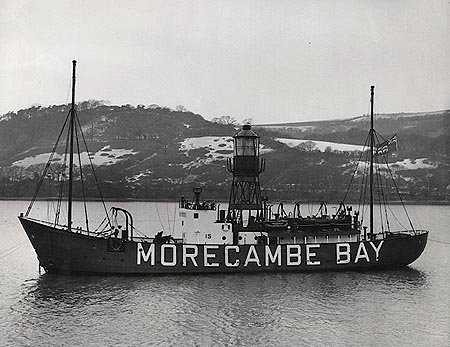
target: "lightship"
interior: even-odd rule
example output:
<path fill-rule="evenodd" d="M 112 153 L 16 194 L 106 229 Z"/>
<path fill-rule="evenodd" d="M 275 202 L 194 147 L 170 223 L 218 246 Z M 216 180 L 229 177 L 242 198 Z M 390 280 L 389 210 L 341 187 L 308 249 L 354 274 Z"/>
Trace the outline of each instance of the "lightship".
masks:
<path fill-rule="evenodd" d="M 193 200 L 180 198 L 175 232 L 169 235 L 149 229 L 148 234 L 153 236 L 137 235 L 131 212 L 114 206 L 109 213 L 106 209 L 102 226 L 94 231 L 89 228 L 86 209 L 86 227 L 74 227 L 72 218 L 75 153 L 82 138 L 87 149 L 78 119 L 75 101 L 75 75 L 76 61 L 73 62 L 71 107 L 54 149 L 54 154 L 63 131 L 67 131 L 68 164 L 64 169 L 68 169 L 67 224 L 60 222 L 59 214 L 51 221 L 38 220 L 31 217 L 30 212 L 53 156 L 51 155 L 35 194 L 27 211 L 18 217 L 36 253 L 40 266 L 49 273 L 144 274 L 173 274 L 259 272 L 296 272 L 330 270 L 386 269 L 405 266 L 415 261 L 422 253 L 427 243 L 428 231 L 415 229 L 411 223 L 408 229 L 395 231 L 381 227 L 378 231 L 374 225 L 374 161 L 383 158 L 388 141 L 377 145 L 373 122 L 374 86 L 371 87 L 371 124 L 368 137 L 369 193 L 369 222 L 366 226 L 361 213 L 341 202 L 334 215 L 328 214 L 326 203 L 322 203 L 316 215 L 302 216 L 300 203 L 296 203 L 292 212 L 287 213 L 281 203 L 276 213 L 266 197 L 262 196 L 259 177 L 265 168 L 265 160 L 260 155 L 260 137 L 246 124 L 233 137 L 233 156 L 227 160 L 227 168 L 233 177 L 227 209 L 221 209 L 218 203 L 202 200 L 202 188 L 195 187 Z M 81 161 L 77 169 L 82 172 Z"/>

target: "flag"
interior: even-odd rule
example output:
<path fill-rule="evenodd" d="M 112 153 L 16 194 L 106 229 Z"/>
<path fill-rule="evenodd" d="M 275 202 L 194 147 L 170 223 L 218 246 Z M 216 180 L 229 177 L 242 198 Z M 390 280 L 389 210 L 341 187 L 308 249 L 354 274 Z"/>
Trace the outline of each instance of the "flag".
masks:
<path fill-rule="evenodd" d="M 397 150 L 397 135 L 395 134 L 389 139 L 377 145 L 374 155 L 384 155 L 388 153 L 389 152 L 396 152 Z"/>

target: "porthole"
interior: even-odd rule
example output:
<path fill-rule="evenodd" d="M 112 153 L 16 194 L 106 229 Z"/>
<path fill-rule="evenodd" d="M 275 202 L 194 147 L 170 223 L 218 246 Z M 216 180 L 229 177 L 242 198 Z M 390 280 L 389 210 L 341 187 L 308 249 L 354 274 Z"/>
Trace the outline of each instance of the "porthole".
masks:
<path fill-rule="evenodd" d="M 222 236 L 222 240 L 226 241 L 224 240 L 226 240 L 226 236 Z"/>
<path fill-rule="evenodd" d="M 242 236 L 239 236 L 239 240 L 242 240 Z"/>

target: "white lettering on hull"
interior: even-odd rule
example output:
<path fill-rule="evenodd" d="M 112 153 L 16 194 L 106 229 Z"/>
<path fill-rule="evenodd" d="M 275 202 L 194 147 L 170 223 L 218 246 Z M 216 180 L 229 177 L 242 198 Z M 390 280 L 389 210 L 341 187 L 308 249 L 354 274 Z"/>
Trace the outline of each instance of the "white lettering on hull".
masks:
<path fill-rule="evenodd" d="M 311 249 L 316 248 L 320 248 L 320 244 L 307 244 L 306 247 L 306 261 L 307 265 L 319 265 L 321 264 L 320 260 L 313 261 L 311 258 L 316 256 L 316 253 L 312 251 L 311 250 Z"/>
<path fill-rule="evenodd" d="M 350 263 L 350 244 L 346 243 L 339 243 L 337 244 L 336 245 L 336 264 L 346 264 Z M 342 249 L 345 248 L 345 250 Z"/>
<path fill-rule="evenodd" d="M 140 242 L 138 243 L 137 244 L 137 265 L 141 265 L 142 261 L 146 262 L 150 259 L 150 265 L 154 266 L 155 262 L 155 257 L 154 244 L 151 244 L 146 254 L 145 250 Z"/>
<path fill-rule="evenodd" d="M 370 244 L 374 250 L 375 252 L 376 261 L 378 262 L 379 260 L 379 253 L 384 242 L 384 240 L 381 240 L 377 247 L 372 243 L 374 242 L 370 242 Z"/>
<path fill-rule="evenodd" d="M 260 260 L 256 251 L 255 246 L 251 245 L 249 248 L 246 259 L 244 263 L 244 267 L 247 267 L 250 262 L 255 263 L 256 263 L 259 268 L 261 265 Z"/>
<path fill-rule="evenodd" d="M 301 264 L 301 249 L 300 245 L 287 245 L 287 251 L 286 262 L 287 266 L 297 266 Z"/>
<path fill-rule="evenodd" d="M 267 245 L 265 247 L 265 266 L 267 267 L 269 266 L 269 262 L 274 263 L 277 261 L 277 265 L 280 266 L 281 266 L 282 262 L 281 253 L 281 245 L 279 245 L 277 246 L 275 251 L 273 255 L 271 252 L 270 247 L 271 246 Z"/>
<path fill-rule="evenodd" d="M 263 266 L 268 267 L 274 264 L 280 267 L 284 265 L 289 267 L 298 266 L 320 266 L 324 260 L 321 256 L 321 244 L 293 244 L 271 246 L 267 245 L 259 247 L 254 245 L 247 246 L 229 245 L 222 246 L 216 245 L 184 245 L 180 247 L 174 244 L 161 244 L 158 255 L 161 266 L 168 267 L 177 266 L 179 260 L 184 268 L 190 264 L 195 267 L 226 267 L 230 268 L 242 266 L 247 267 L 252 263 L 259 267 Z M 365 260 L 366 264 L 371 262 L 369 254 L 378 262 L 384 241 L 382 240 L 377 244 L 373 242 L 345 243 L 336 243 L 335 248 L 335 257 L 336 265 L 342 265 L 349 264 L 352 260 L 355 264 Z M 137 243 L 137 266 L 146 263 L 154 267 L 156 250 L 155 244 L 149 244 L 146 252 L 143 243 Z M 329 251 L 333 252 L 333 245 L 328 246 L 325 256 L 330 259 Z M 302 251 L 306 263 L 302 264 Z M 358 245 L 354 255 L 351 250 Z M 368 243 L 371 247 L 367 248 Z"/>
<path fill-rule="evenodd" d="M 187 259 L 189 258 L 194 266 L 198 268 L 198 264 L 195 258 L 198 256 L 198 247 L 195 245 L 183 245 L 183 266 L 186 267 L 187 265 Z M 193 252 L 191 253 L 187 251 L 189 250 L 193 250 Z"/>
<path fill-rule="evenodd" d="M 225 266 L 228 267 L 238 267 L 240 263 L 239 259 L 236 259 L 235 262 L 231 263 L 229 259 L 229 251 L 232 250 L 237 254 L 239 253 L 239 246 L 225 246 Z"/>
<path fill-rule="evenodd" d="M 160 259 L 161 261 L 161 265 L 166 266 L 176 266 L 177 262 L 177 252 L 176 245 L 172 244 L 163 244 L 161 247 L 161 255 Z M 170 260 L 167 259 L 167 249 L 172 249 L 172 259 Z"/>
<path fill-rule="evenodd" d="M 204 246 L 204 266 L 207 267 L 219 267 L 219 263 L 215 262 L 210 262 L 209 258 L 210 259 L 214 259 L 216 256 L 216 254 L 211 254 L 210 255 L 209 250 L 216 250 L 220 247 L 217 245 L 212 245 L 210 246 Z"/>
<path fill-rule="evenodd" d="M 365 262 L 370 262 L 370 259 L 367 252 L 364 242 L 360 242 L 356 254 L 354 262 L 355 264 L 358 263 L 359 260 L 363 258 L 367 261 Z"/>

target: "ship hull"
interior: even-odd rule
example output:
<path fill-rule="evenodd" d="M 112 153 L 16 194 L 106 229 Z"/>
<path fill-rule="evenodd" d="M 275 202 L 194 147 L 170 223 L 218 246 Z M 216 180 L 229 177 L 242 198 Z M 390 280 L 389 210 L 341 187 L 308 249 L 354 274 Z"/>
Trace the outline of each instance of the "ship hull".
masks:
<path fill-rule="evenodd" d="M 428 231 L 416 235 L 400 234 L 382 240 L 350 242 L 267 245 L 232 245 L 164 244 L 128 241 L 123 242 L 119 239 L 103 238 L 91 236 L 56 228 L 30 219 L 19 217 L 20 221 L 37 254 L 40 265 L 49 273 L 64 272 L 106 274 L 140 274 L 144 275 L 161 274 L 226 273 L 331 271 L 346 270 L 357 270 L 390 268 L 406 266 L 416 260 L 422 253 L 427 242 Z"/>

